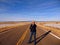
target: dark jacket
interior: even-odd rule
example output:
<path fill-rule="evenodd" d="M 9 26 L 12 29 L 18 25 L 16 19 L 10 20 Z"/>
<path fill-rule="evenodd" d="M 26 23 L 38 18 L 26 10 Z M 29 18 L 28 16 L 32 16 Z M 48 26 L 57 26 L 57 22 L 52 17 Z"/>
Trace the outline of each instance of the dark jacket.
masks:
<path fill-rule="evenodd" d="M 36 24 L 32 25 L 31 23 L 30 28 L 31 33 L 32 32 L 36 32 L 36 26 L 37 28 Z"/>

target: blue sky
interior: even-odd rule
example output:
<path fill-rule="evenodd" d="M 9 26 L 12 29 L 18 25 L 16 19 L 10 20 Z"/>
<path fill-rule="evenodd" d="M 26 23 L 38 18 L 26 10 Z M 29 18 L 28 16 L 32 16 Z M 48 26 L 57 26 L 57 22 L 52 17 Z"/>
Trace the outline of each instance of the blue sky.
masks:
<path fill-rule="evenodd" d="M 0 21 L 29 21 L 33 20 L 40 21 L 60 21 L 60 0 L 0 0 Z"/>

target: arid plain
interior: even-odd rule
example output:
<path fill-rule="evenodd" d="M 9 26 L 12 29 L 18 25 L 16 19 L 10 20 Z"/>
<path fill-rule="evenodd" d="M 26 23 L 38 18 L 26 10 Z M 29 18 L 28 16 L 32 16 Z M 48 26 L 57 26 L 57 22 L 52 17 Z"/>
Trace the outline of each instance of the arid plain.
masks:
<path fill-rule="evenodd" d="M 28 41 L 30 36 L 29 27 L 31 23 L 32 22 L 0 22 L 0 45 L 34 45 L 34 39 L 32 39 L 32 43 L 29 44 Z M 56 22 L 50 21 L 52 22 L 36 22 L 37 28 L 36 41 L 36 45 L 60 45 L 60 22 Z M 49 33 L 49 31 L 50 31 L 50 32 Z"/>

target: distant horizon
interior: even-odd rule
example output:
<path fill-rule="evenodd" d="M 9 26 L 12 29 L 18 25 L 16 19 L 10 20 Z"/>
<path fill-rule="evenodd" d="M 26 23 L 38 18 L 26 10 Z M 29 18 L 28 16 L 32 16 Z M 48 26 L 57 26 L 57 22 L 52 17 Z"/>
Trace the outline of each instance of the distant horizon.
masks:
<path fill-rule="evenodd" d="M 32 22 L 30 21 L 0 21 L 1 22 Z M 35 21 L 38 22 L 60 22 L 60 21 Z"/>

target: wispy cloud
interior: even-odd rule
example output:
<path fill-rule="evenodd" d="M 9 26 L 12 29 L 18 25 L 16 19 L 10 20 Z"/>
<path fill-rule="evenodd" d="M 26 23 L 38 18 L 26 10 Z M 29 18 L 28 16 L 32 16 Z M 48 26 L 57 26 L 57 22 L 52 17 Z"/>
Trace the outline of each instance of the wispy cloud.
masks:
<path fill-rule="evenodd" d="M 59 20 L 60 18 L 59 19 L 60 12 L 59 14 L 60 10 L 60 5 L 59 0 L 0 0 L 0 21 L 3 20 L 45 20 L 43 21 L 50 20 Z M 56 18 L 57 15 L 58 18 Z M 8 17 L 8 18 L 7 19 L 7 17 Z"/>

